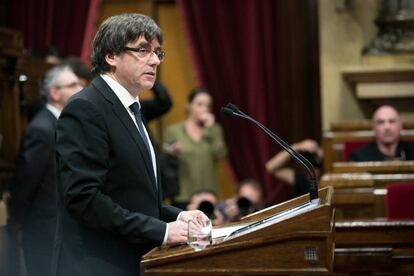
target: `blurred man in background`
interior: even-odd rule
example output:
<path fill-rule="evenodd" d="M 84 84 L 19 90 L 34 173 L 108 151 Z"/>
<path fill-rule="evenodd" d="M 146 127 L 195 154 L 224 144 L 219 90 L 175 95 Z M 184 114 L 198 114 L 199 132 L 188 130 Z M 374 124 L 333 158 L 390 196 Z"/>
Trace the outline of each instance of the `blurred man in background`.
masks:
<path fill-rule="evenodd" d="M 406 143 L 400 140 L 400 133 L 402 129 L 402 122 L 397 110 L 393 107 L 389 105 L 382 105 L 375 112 L 372 119 L 373 129 L 376 141 L 366 145 L 353 151 L 350 155 L 349 160 L 358 162 L 369 161 L 403 160 L 414 160 L 414 145 L 412 144 Z"/>
<path fill-rule="evenodd" d="M 41 92 L 46 101 L 46 105 L 37 113 L 24 132 L 16 164 L 15 181 L 11 187 L 10 216 L 10 226 L 15 229 L 22 228 L 22 247 L 29 276 L 49 274 L 56 218 L 56 196 L 55 133 L 56 123 L 62 109 L 69 98 L 82 89 L 79 78 L 74 73 L 70 66 L 63 64 L 54 67 L 45 74 Z"/>

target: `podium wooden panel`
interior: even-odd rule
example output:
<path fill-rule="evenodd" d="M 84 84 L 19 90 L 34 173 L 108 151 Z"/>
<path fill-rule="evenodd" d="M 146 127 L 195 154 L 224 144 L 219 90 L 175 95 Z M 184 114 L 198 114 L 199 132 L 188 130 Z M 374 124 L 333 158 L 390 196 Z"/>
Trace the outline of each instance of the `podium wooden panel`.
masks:
<path fill-rule="evenodd" d="M 359 172 L 382 173 L 414 173 L 414 161 L 376 161 L 372 162 L 337 162 L 333 163 L 333 173 L 355 173 Z"/>
<path fill-rule="evenodd" d="M 335 209 L 336 221 L 359 219 L 357 220 L 365 219 L 386 218 L 386 209 L 385 204 L 387 191 L 385 187 L 391 183 L 408 182 L 414 182 L 414 173 L 377 174 L 365 173 L 334 173 L 323 175 L 320 182 L 321 187 L 333 186 L 334 192 L 332 204 Z"/>
<path fill-rule="evenodd" d="M 375 220 L 366 220 L 360 221 L 336 222 L 334 271 L 334 275 L 414 275 L 414 221 L 397 221 Z"/>
<path fill-rule="evenodd" d="M 303 274 L 323 275 L 330 274 L 332 270 L 334 247 L 333 239 L 334 227 L 334 212 L 331 206 L 332 192 L 334 191 L 330 187 L 319 190 L 320 204 L 291 217 L 283 217 L 275 223 L 254 231 L 246 233 L 229 240 L 215 240 L 213 244 L 201 251 L 196 252 L 186 245 L 165 248 L 157 247 L 144 256 L 141 262 L 141 275 L 290 275 Z M 280 213 L 305 203 L 309 201 L 309 197 L 305 195 L 274 206 L 245 217 L 236 224 L 246 224 L 258 221 Z"/>

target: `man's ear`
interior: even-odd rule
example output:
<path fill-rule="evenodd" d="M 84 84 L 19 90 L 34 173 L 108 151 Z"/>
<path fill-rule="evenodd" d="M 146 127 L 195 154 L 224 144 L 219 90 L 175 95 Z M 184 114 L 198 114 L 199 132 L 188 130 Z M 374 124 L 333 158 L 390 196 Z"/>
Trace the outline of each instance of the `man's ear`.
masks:
<path fill-rule="evenodd" d="M 113 53 L 109 53 L 105 55 L 105 60 L 107 63 L 108 64 L 111 66 L 116 66 L 116 55 Z"/>

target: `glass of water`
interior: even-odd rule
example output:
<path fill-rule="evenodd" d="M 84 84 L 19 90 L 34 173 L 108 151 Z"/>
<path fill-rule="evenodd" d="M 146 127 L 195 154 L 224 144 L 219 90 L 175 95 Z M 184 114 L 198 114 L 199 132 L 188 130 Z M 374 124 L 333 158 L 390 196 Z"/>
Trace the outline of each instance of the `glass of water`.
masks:
<path fill-rule="evenodd" d="M 208 245 L 212 243 L 212 225 L 211 220 L 202 218 L 194 220 L 189 220 L 188 223 L 188 242 L 189 246 L 193 248 L 195 251 L 199 251 L 203 249 Z"/>

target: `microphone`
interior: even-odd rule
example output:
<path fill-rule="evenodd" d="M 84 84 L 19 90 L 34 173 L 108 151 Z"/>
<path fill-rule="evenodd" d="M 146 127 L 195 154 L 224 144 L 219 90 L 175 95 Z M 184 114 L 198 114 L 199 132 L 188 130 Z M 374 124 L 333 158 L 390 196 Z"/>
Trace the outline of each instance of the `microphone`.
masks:
<path fill-rule="evenodd" d="M 226 107 L 222 107 L 221 112 L 227 115 L 239 117 L 246 119 L 256 125 L 278 144 L 292 156 L 294 160 L 300 164 L 306 171 L 310 177 L 309 194 L 310 192 L 310 201 L 315 202 L 319 202 L 318 191 L 318 185 L 316 175 L 314 168 L 310 162 L 302 155 L 296 151 L 292 148 L 278 136 L 272 132 L 265 126 L 259 122 L 248 115 L 240 111 L 238 107 L 231 103 L 228 103 Z"/>

